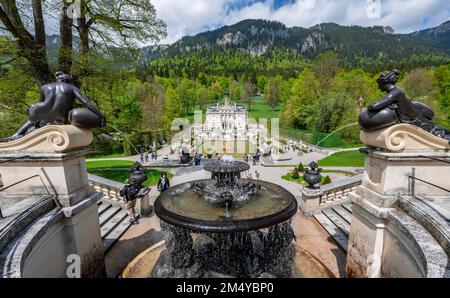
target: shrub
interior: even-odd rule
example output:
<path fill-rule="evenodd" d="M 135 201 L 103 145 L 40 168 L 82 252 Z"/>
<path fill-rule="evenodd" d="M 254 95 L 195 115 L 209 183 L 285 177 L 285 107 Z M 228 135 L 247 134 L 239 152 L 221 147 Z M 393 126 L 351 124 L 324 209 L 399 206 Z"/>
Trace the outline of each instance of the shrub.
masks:
<path fill-rule="evenodd" d="M 331 176 L 327 175 L 324 180 L 322 184 L 322 185 L 326 185 L 331 183 L 332 182 L 330 177 Z"/>
<path fill-rule="evenodd" d="M 298 179 L 300 178 L 298 168 L 294 168 L 294 169 L 291 176 L 292 179 Z"/>
<path fill-rule="evenodd" d="M 298 166 L 298 171 L 303 173 L 304 171 L 304 167 L 302 163 L 301 162 Z"/>

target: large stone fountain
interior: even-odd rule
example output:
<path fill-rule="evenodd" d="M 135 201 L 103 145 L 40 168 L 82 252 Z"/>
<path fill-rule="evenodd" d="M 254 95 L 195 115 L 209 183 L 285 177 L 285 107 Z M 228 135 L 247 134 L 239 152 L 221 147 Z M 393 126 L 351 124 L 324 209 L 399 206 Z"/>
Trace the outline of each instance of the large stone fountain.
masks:
<path fill-rule="evenodd" d="M 293 242 L 295 236 L 289 221 L 297 211 L 297 202 L 294 196 L 280 186 L 267 182 L 251 180 L 241 178 L 241 173 L 249 169 L 248 163 L 234 161 L 230 156 L 207 164 L 204 169 L 212 173 L 211 179 L 189 182 L 175 186 L 160 195 L 155 202 L 155 213 L 161 220 L 162 229 L 166 232 L 166 249 L 162 252 L 151 273 L 151 277 L 290 277 L 295 275 L 295 248 Z"/>

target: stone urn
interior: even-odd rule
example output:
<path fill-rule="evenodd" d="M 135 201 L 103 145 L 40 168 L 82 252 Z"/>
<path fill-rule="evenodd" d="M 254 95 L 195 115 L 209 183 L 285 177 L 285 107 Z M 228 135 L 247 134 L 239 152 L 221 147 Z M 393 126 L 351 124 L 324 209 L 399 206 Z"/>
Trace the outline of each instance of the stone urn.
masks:
<path fill-rule="evenodd" d="M 129 183 L 140 185 L 142 185 L 147 179 L 148 178 L 142 166 L 139 162 L 135 162 L 130 171 L 131 171 L 131 174 L 129 176 Z"/>
<path fill-rule="evenodd" d="M 313 161 L 309 164 L 309 168 L 306 168 L 304 173 L 303 178 L 308 184 L 308 188 L 315 189 L 319 188 L 315 185 L 319 183 L 320 183 L 322 177 L 320 173 L 323 169 L 319 168 L 317 163 Z"/>

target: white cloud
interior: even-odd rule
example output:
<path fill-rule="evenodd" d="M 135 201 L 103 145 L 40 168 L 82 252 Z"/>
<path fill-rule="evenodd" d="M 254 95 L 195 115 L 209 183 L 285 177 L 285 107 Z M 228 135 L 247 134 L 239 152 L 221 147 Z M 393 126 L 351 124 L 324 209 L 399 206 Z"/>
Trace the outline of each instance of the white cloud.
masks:
<path fill-rule="evenodd" d="M 308 27 L 325 22 L 333 22 L 343 25 L 356 25 L 367 26 L 380 25 L 391 26 L 399 33 L 405 33 L 430 27 L 436 26 L 450 18 L 450 2 L 446 0 L 380 0 L 379 18 L 377 9 L 372 9 L 378 0 L 295 0 L 274 10 L 274 0 L 263 0 L 259 1 L 251 0 L 151 0 L 156 8 L 158 17 L 163 19 L 168 25 L 168 37 L 163 43 L 171 43 L 188 34 L 192 35 L 210 29 L 214 29 L 223 25 L 229 25 L 245 19 L 254 19 L 259 18 L 279 21 L 289 26 L 297 26 Z"/>

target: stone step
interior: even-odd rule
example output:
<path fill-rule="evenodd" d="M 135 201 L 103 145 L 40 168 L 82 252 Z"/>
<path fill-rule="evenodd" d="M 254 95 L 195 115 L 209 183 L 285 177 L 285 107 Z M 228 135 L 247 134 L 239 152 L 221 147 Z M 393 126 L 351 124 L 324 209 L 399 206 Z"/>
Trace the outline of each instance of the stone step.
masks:
<path fill-rule="evenodd" d="M 391 223 L 401 228 L 402 231 L 406 240 L 404 244 L 407 247 L 414 247 L 414 251 L 422 258 L 421 261 L 426 269 L 426 278 L 450 278 L 450 269 L 449 267 L 450 261 L 449 257 L 442 247 L 433 236 L 426 229 L 426 228 L 406 213 L 400 210 L 394 210 L 389 212 L 388 216 Z"/>
<path fill-rule="evenodd" d="M 344 233 L 348 238 L 350 227 L 349 223 L 344 220 L 346 219 L 344 219 L 332 209 L 330 208 L 331 209 L 326 209 L 322 210 L 322 213 L 332 221 L 334 225 L 335 225 L 344 232 Z"/>
<path fill-rule="evenodd" d="M 104 212 L 109 208 L 113 205 L 112 204 L 105 202 L 100 201 L 100 203 L 98 205 L 98 212 L 100 216 L 103 212 Z"/>
<path fill-rule="evenodd" d="M 342 207 L 351 213 L 352 213 L 352 203 L 344 203 L 346 204 L 342 204 Z"/>
<path fill-rule="evenodd" d="M 318 214 L 315 214 L 314 216 L 322 226 L 333 238 L 338 244 L 340 246 L 347 252 L 348 238 L 346 234 L 339 228 L 326 216 L 322 213 Z"/>
<path fill-rule="evenodd" d="M 120 221 L 103 239 L 103 248 L 105 253 L 109 250 L 114 243 L 122 236 L 131 225 L 131 224 L 127 215 L 126 211 L 123 211 L 119 212 L 121 220 Z"/>
<path fill-rule="evenodd" d="M 332 207 L 332 209 L 340 216 L 349 224 L 351 224 L 352 213 L 348 211 L 348 210 L 344 208 L 340 205 L 337 205 Z"/>
<path fill-rule="evenodd" d="M 128 215 L 127 214 L 126 211 L 122 210 L 118 212 L 112 217 L 104 224 L 101 227 L 101 236 L 103 240 L 118 224 L 120 224 L 124 217 Z"/>
<path fill-rule="evenodd" d="M 108 222 L 112 217 L 122 209 L 120 206 L 111 206 L 111 207 L 101 214 L 99 219 L 100 223 L 100 226 L 102 226 Z"/>

